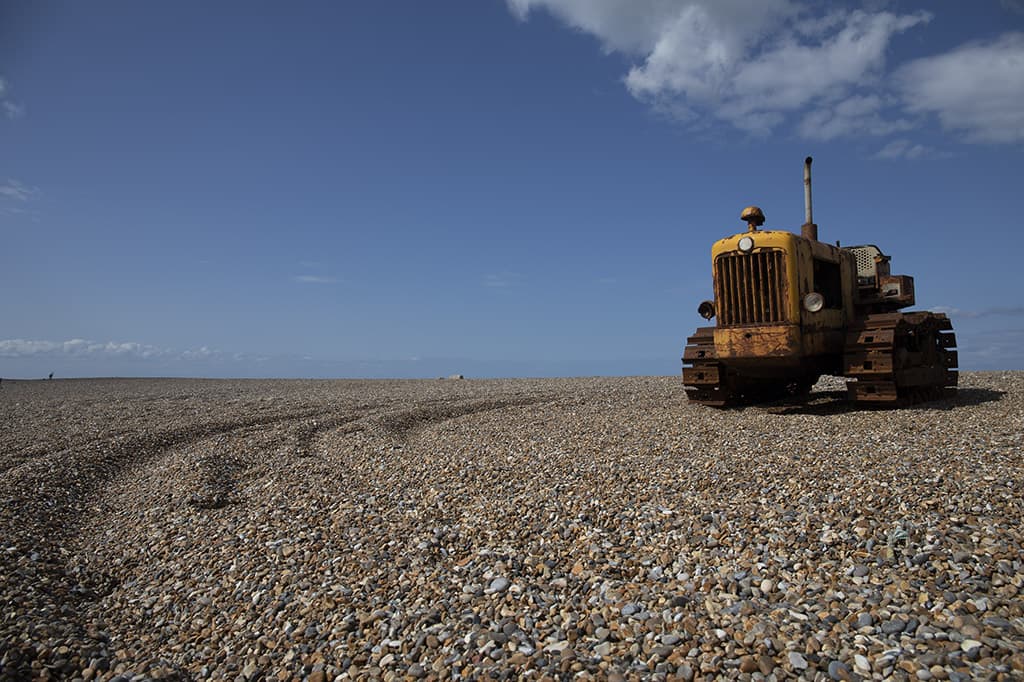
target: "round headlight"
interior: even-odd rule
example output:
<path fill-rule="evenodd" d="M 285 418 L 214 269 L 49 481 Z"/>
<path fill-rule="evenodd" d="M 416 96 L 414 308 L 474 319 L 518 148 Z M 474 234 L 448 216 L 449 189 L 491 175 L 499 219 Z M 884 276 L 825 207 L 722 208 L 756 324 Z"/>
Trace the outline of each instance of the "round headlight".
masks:
<path fill-rule="evenodd" d="M 749 253 L 753 249 L 754 245 L 754 241 L 752 237 L 748 236 L 744 236 L 739 240 L 738 245 L 739 250 L 744 253 Z"/>
<path fill-rule="evenodd" d="M 705 319 L 710 320 L 715 317 L 715 312 L 714 303 L 711 301 L 702 301 L 698 308 L 698 314 Z"/>
<path fill-rule="evenodd" d="M 810 312 L 818 312 L 824 307 L 824 297 L 819 293 L 813 292 L 806 295 L 803 300 L 803 304 L 805 309 Z"/>

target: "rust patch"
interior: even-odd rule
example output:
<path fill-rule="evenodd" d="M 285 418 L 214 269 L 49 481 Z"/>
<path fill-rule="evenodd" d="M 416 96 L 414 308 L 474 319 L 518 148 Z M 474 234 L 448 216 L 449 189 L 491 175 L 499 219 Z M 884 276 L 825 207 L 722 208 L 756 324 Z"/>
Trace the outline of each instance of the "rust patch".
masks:
<path fill-rule="evenodd" d="M 801 354 L 801 339 L 799 326 L 794 325 L 766 326 L 726 328 L 715 329 L 715 346 L 718 357 L 722 359 L 733 359 L 775 357 L 793 357 Z"/>

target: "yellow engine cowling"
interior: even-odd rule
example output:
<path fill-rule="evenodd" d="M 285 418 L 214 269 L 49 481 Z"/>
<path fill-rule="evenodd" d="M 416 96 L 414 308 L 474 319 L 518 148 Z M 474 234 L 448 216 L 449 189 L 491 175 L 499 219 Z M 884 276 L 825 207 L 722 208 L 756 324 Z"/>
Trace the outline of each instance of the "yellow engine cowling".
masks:
<path fill-rule="evenodd" d="M 844 328 L 854 316 L 854 293 L 856 285 L 856 263 L 852 254 L 846 250 L 784 231 L 753 230 L 720 240 L 711 247 L 715 297 L 714 302 L 717 319 L 714 335 L 716 356 L 724 362 L 774 359 L 796 361 L 804 357 L 841 353 L 844 341 Z M 822 295 L 822 309 L 812 312 L 804 306 L 804 297 L 815 292 Z"/>

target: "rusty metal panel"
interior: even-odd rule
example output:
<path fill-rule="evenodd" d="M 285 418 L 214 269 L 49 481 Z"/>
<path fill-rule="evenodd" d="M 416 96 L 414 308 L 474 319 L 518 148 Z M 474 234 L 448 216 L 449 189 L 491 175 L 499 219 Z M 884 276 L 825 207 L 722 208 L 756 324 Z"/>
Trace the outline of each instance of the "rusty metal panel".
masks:
<path fill-rule="evenodd" d="M 877 346 L 887 348 L 891 346 L 895 335 L 895 329 L 867 329 L 865 330 L 856 330 L 849 333 L 847 339 L 847 344 L 851 346 Z"/>
<path fill-rule="evenodd" d="M 800 329 L 798 325 L 774 325 L 758 327 L 721 328 L 715 330 L 715 349 L 720 359 L 740 359 L 778 357 L 790 357 L 800 354 L 802 349 Z"/>
<path fill-rule="evenodd" d="M 715 357 L 713 344 L 711 347 L 699 346 L 688 346 L 684 349 L 683 360 L 686 361 L 701 360 Z"/>
<path fill-rule="evenodd" d="M 893 370 L 893 359 L 891 353 L 878 352 L 880 353 L 860 353 L 847 355 L 845 361 L 844 374 L 890 374 Z"/>
<path fill-rule="evenodd" d="M 708 327 L 700 327 L 696 329 L 694 334 L 687 338 L 687 344 L 709 344 L 713 345 L 713 339 L 709 340 L 714 331 L 715 327 L 710 326 Z"/>
<path fill-rule="evenodd" d="M 683 367 L 683 381 L 684 385 L 714 385 L 718 384 L 720 379 L 718 366 L 703 366 L 699 367 Z"/>

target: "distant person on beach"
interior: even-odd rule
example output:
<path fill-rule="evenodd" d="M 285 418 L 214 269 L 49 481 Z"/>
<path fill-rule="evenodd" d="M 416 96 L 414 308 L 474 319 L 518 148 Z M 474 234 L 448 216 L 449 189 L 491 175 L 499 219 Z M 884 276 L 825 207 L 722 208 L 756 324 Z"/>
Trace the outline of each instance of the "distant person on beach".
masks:
<path fill-rule="evenodd" d="M 48 377 L 49 380 L 52 380 L 55 373 L 51 372 Z"/>

